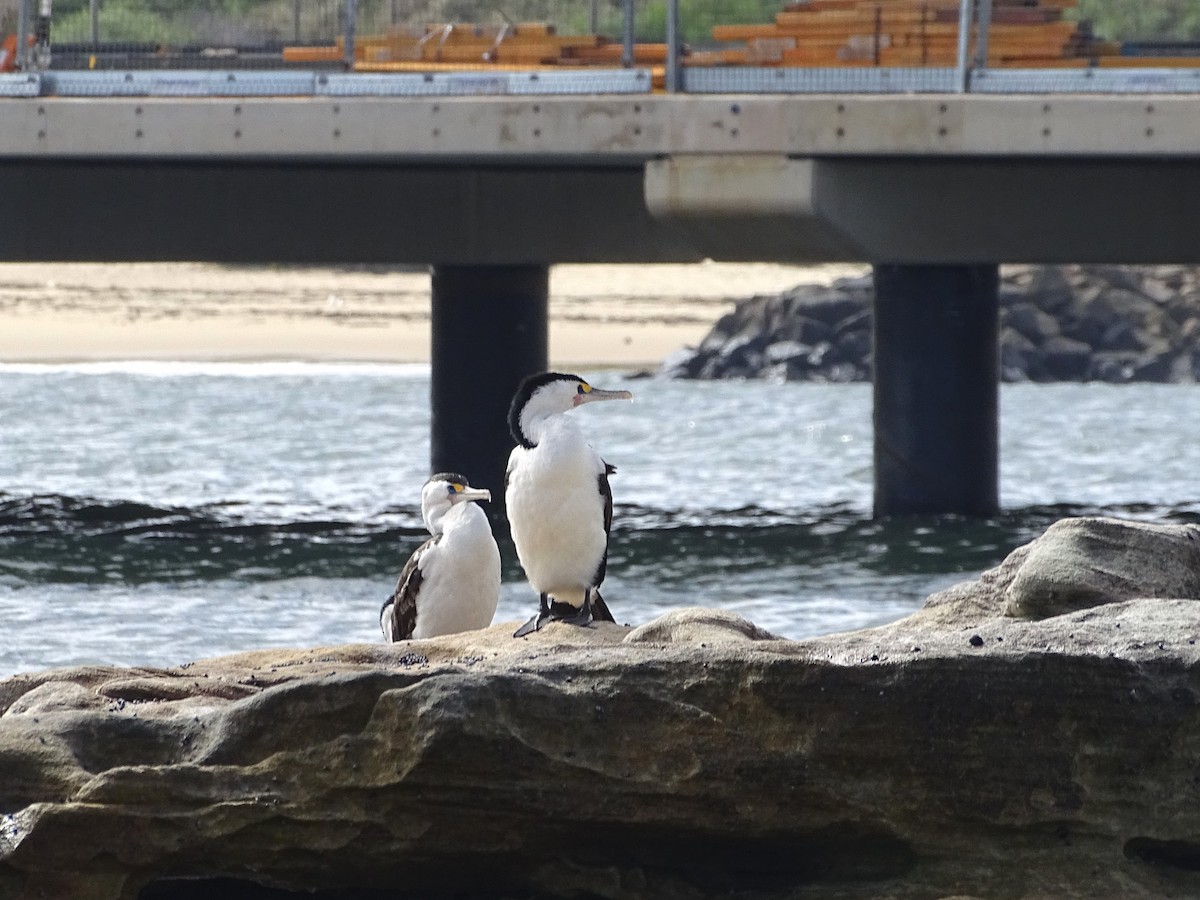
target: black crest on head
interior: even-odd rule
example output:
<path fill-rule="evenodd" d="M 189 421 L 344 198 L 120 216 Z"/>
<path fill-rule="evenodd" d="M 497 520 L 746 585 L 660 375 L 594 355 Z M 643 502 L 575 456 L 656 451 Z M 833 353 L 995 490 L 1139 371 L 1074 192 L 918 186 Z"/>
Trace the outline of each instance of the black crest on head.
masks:
<path fill-rule="evenodd" d="M 524 434 L 520 427 L 520 418 L 521 412 L 534 392 L 543 386 L 559 380 L 572 381 L 582 381 L 583 379 L 576 375 L 554 372 L 544 372 L 528 376 L 521 382 L 516 391 L 509 409 L 508 422 L 510 433 L 514 441 L 529 450 L 535 446 Z"/>
<path fill-rule="evenodd" d="M 427 480 L 426 484 L 438 481 L 443 481 L 453 483 L 458 483 L 470 487 L 469 481 L 462 474 L 447 472 L 442 472 L 431 475 Z"/>

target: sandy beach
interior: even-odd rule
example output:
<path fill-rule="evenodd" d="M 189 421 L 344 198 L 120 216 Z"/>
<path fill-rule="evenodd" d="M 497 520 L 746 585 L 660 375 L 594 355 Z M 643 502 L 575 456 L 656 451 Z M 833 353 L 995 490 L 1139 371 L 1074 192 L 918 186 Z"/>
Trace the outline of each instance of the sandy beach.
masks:
<path fill-rule="evenodd" d="M 427 272 L 325 267 L 253 267 L 182 263 L 110 264 L 0 264 L 0 362 L 151 360 L 257 361 L 262 360 L 422 362 L 429 361 L 429 278 Z M 676 349 L 699 342 L 714 322 L 739 299 L 866 272 L 868 267 L 851 265 L 796 266 L 707 262 L 677 265 L 561 265 L 551 269 L 550 352 L 552 366 L 654 366 Z"/>

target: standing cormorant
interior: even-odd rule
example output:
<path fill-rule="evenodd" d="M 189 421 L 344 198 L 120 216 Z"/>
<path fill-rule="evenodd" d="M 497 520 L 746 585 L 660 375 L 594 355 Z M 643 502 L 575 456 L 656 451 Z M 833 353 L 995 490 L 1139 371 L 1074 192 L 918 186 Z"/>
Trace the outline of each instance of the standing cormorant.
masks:
<path fill-rule="evenodd" d="M 505 497 L 512 538 L 529 583 L 539 595 L 539 613 L 514 633 L 520 637 L 540 628 L 549 619 L 585 626 L 594 620 L 614 621 L 598 590 L 605 575 L 613 501 L 608 476 L 616 471 L 589 445 L 578 425 L 566 413 L 587 402 L 633 398 L 629 391 L 596 389 L 577 375 L 548 372 L 527 377 L 518 388 L 509 411 L 509 428 L 517 445 L 511 453 L 507 469 Z"/>

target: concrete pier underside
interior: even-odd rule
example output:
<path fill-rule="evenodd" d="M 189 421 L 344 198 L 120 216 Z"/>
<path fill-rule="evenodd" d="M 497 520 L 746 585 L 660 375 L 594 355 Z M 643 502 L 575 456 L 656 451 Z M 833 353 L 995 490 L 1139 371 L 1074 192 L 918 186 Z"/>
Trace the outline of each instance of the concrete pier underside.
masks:
<path fill-rule="evenodd" d="M 374 162 L 366 163 L 163 160 L 0 160 L 0 206 L 10 227 L 0 230 L 0 261 L 136 261 L 177 260 L 279 263 L 447 263 L 467 265 L 553 264 L 557 262 L 836 261 L 942 264 L 1021 262 L 1200 263 L 1200 159 L 1123 160 L 849 158 L 719 157 L 674 157 L 631 165 L 485 164 L 467 166 Z"/>

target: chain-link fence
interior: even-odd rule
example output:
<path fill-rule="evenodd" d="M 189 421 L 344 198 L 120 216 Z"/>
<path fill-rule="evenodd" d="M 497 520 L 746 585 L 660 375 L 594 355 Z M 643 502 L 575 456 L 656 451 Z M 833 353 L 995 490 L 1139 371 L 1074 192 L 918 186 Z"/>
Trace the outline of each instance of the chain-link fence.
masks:
<path fill-rule="evenodd" d="M 514 29 L 523 22 L 546 25 L 559 35 L 620 37 L 628 19 L 633 19 L 636 39 L 644 43 L 663 40 L 669 1 L 657 0 L 419 0 L 225 0 L 54 0 L 50 16 L 54 42 L 69 44 L 241 47 L 297 45 L 328 45 L 343 38 L 350 18 L 358 35 L 375 36 L 445 24 L 477 26 L 482 30 Z M 706 0 L 690 3 L 684 0 L 681 9 L 682 41 L 700 46 L 713 41 L 712 27 L 725 24 L 768 22 L 786 5 L 782 0 Z M 43 0 L 0 0 L 0 31 L 9 36 L 16 30 L 22 5 L 27 8 L 31 29 Z"/>
<path fill-rule="evenodd" d="M 1173 68 L 1190 76 L 1200 90 L 1200 10 L 1194 0 L 1164 0 L 1138 4 L 1117 0 L 501 0 L 0 0 L 0 31 L 5 37 L 1 69 L 28 71 L 183 69 L 344 71 L 363 74 L 560 70 L 643 69 L 647 86 L 677 90 L 935 90 L 968 88 L 968 71 L 1000 78 L 976 78 L 977 86 L 1017 83 L 1004 70 L 1047 71 L 1069 74 L 1144 67 Z"/>
<path fill-rule="evenodd" d="M 454 65 L 460 67 L 572 65 L 632 65 L 635 61 L 620 52 L 624 45 L 661 39 L 662 14 L 649 12 L 636 26 L 638 7 L 649 9 L 655 4 L 621 0 L 505 0 L 492 4 L 471 0 L 195 0 L 56 0 L 48 11 L 45 0 L 0 0 L 0 30 L 13 51 L 7 68 L 96 69 L 177 68 L 276 68 L 281 67 L 378 69 L 389 64 Z M 47 45 L 35 53 L 14 38 L 23 31 L 30 46 Z"/>

